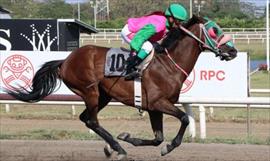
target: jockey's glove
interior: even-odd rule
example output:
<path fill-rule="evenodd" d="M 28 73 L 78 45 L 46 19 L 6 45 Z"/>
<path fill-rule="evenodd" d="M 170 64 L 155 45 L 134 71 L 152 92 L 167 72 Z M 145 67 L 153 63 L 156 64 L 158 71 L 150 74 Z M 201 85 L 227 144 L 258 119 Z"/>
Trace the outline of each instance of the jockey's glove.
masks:
<path fill-rule="evenodd" d="M 159 54 L 165 53 L 165 48 L 163 46 L 156 42 L 152 43 L 156 53 Z"/>

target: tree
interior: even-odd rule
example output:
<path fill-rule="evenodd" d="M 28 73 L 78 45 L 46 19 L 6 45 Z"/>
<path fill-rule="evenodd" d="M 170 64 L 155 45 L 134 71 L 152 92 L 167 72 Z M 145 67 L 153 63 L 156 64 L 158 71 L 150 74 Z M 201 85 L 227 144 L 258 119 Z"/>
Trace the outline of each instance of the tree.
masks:
<path fill-rule="evenodd" d="M 64 2 L 64 0 L 47 0 L 46 2 L 42 3 L 40 3 L 39 11 L 37 15 L 40 18 L 56 18 L 54 19 L 61 18 L 73 18 L 73 10 L 71 5 Z"/>
<path fill-rule="evenodd" d="M 239 0 L 232 0 L 228 1 L 222 0 L 213 0 L 211 4 L 212 5 L 209 5 L 203 9 L 202 14 L 203 15 L 207 16 L 211 18 L 222 18 L 229 17 L 242 19 L 244 18 L 248 18 L 248 15 L 241 11 L 241 4 Z"/>

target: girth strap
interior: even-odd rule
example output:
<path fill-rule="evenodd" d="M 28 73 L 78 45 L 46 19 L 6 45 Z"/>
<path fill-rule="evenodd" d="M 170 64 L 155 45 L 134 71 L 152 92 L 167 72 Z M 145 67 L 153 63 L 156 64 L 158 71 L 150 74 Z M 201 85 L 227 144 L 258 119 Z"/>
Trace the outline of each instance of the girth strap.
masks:
<path fill-rule="evenodd" d="M 139 112 L 141 113 L 143 112 L 141 108 L 142 108 L 142 94 L 141 87 L 142 89 L 141 83 L 141 79 L 143 78 L 139 77 L 137 78 L 135 78 L 134 81 L 134 104 L 137 109 L 138 107 Z"/>

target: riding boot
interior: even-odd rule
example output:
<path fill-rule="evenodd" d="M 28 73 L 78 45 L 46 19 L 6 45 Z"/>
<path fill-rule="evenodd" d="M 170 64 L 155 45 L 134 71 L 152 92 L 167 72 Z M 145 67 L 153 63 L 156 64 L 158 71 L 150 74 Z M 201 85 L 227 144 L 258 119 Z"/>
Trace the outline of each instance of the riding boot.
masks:
<path fill-rule="evenodd" d="M 128 63 L 126 69 L 125 80 L 131 80 L 139 76 L 139 72 L 137 70 L 136 66 L 140 64 L 143 60 L 136 55 L 132 57 L 126 62 Z"/>

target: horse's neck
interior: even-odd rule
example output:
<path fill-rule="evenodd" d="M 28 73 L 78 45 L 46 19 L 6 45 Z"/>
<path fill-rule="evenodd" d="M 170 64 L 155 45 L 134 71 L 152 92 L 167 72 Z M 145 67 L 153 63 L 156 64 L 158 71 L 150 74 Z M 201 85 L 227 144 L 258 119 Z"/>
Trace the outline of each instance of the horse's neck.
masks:
<path fill-rule="evenodd" d="M 172 50 L 172 56 L 176 63 L 179 64 L 180 67 L 188 74 L 192 71 L 193 67 L 194 67 L 197 60 L 201 51 L 200 48 L 199 43 L 194 39 L 189 36 L 185 36 L 182 40 L 180 40 L 174 50 Z M 200 34 L 199 31 L 193 33 L 197 36 Z"/>

